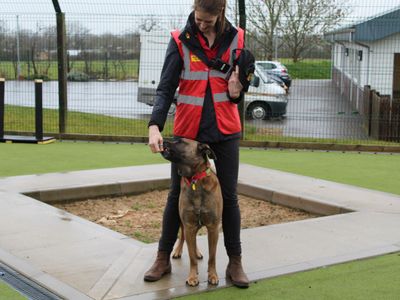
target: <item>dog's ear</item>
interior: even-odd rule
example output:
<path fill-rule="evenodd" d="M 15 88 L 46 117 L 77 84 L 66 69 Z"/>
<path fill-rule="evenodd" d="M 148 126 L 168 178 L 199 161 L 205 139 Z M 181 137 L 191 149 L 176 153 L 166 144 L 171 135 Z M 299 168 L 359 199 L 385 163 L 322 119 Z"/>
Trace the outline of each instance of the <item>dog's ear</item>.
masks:
<path fill-rule="evenodd" d="M 201 153 L 204 158 L 209 158 L 215 160 L 217 159 L 215 154 L 213 150 L 207 144 L 199 143 L 198 145 L 198 149 L 200 153 Z"/>

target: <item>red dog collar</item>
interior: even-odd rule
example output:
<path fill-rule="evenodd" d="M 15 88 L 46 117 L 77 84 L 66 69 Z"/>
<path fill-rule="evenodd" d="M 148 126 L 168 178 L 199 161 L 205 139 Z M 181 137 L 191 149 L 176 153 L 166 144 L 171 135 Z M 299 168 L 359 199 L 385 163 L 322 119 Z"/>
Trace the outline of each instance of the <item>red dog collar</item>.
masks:
<path fill-rule="evenodd" d="M 192 190 L 196 190 L 196 185 L 197 181 L 205 177 L 210 175 L 211 171 L 212 170 L 208 167 L 206 170 L 196 174 L 193 176 L 189 178 L 187 177 L 183 177 L 184 180 L 188 186 L 191 186 Z"/>

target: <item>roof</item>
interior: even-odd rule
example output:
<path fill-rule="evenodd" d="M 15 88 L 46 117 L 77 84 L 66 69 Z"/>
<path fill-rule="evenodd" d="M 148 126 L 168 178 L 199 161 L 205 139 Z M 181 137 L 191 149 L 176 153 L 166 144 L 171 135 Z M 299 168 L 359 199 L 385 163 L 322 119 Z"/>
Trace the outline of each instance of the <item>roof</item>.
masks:
<path fill-rule="evenodd" d="M 400 32 L 400 6 L 399 6 L 391 10 L 369 18 L 363 20 L 357 23 L 334 30 L 325 34 L 325 39 L 332 42 L 337 41 L 360 42 L 370 42 L 380 40 L 392 35 Z"/>

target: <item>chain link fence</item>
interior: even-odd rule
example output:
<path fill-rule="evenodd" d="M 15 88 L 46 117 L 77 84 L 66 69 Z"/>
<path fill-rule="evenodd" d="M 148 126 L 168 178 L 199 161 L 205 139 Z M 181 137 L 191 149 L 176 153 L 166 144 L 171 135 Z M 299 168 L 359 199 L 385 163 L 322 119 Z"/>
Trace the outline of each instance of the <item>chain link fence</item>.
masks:
<path fill-rule="evenodd" d="M 246 0 L 246 45 L 255 54 L 260 85 L 252 87 L 246 97 L 244 108 L 244 139 L 252 141 L 355 143 L 398 143 L 400 139 L 400 115 L 398 102 L 400 97 L 400 25 L 397 17 L 400 11 L 397 1 L 386 1 L 385 5 L 370 1 L 284 0 L 266 1 Z M 171 29 L 183 27 L 192 8 L 192 0 L 146 1 L 113 0 L 88 1 L 66 0 L 58 2 L 65 19 L 66 86 L 65 112 L 60 110 L 59 50 L 60 42 L 57 38 L 57 19 L 52 0 L 21 1 L 0 0 L 0 78 L 5 78 L 4 115 L 4 132 L 12 134 L 28 134 L 34 132 L 34 79 L 43 79 L 44 132 L 52 134 L 74 134 L 113 137 L 146 137 L 154 91 L 157 85 Z M 239 24 L 240 14 L 239 1 L 228 1 L 227 18 L 235 25 Z M 171 137 L 174 112 L 172 107 L 164 134 Z M 60 127 L 60 114 L 65 114 L 65 127 Z"/>

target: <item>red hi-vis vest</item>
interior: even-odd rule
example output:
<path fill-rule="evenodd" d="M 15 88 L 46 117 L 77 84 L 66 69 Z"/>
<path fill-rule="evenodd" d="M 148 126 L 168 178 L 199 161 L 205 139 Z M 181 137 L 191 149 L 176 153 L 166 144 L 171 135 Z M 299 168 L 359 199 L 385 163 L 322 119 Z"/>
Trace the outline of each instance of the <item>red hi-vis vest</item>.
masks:
<path fill-rule="evenodd" d="M 177 136 L 195 139 L 198 133 L 202 112 L 204 100 L 206 95 L 207 83 L 210 82 L 211 91 L 216 117 L 217 126 L 221 133 L 226 134 L 233 134 L 241 131 L 241 126 L 239 113 L 236 105 L 229 100 L 228 95 L 228 82 L 225 78 L 226 74 L 210 68 L 185 46 L 179 39 L 180 31 L 172 31 L 172 36 L 177 44 L 184 63 L 180 77 L 179 90 L 177 101 L 177 106 L 174 123 L 174 135 Z M 233 64 L 233 50 L 244 48 L 244 31 L 238 27 L 238 31 L 227 50 L 222 54 L 221 59 L 231 65 Z"/>

